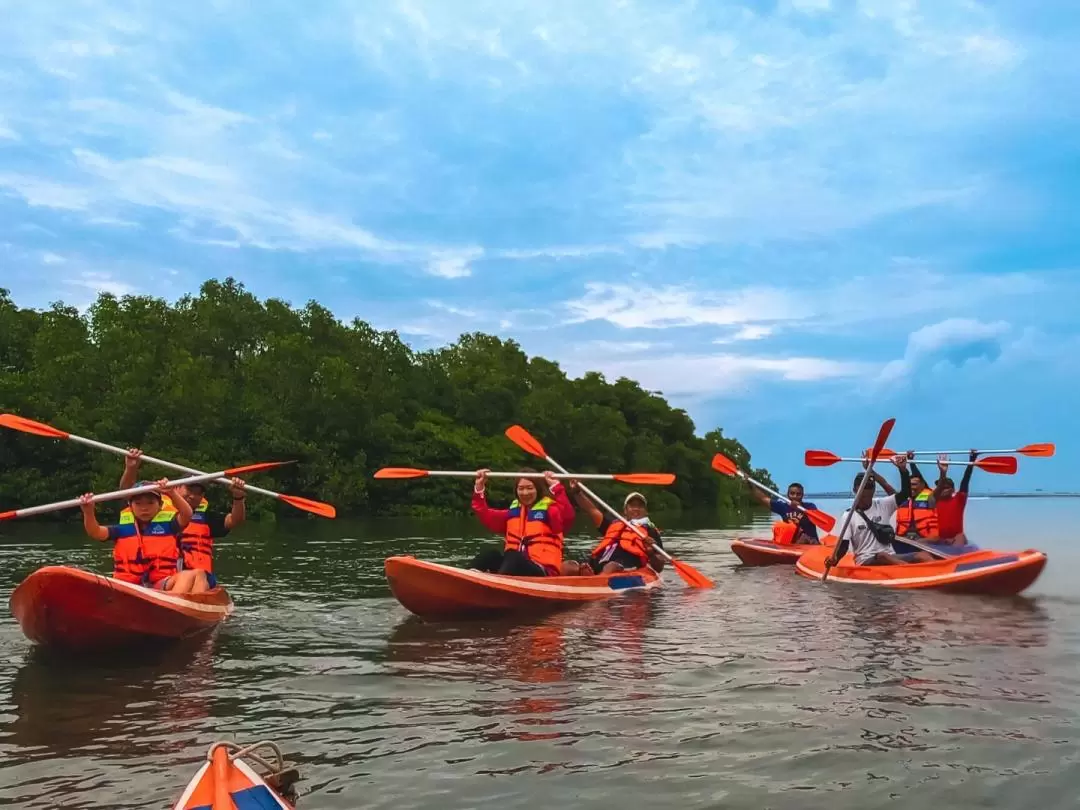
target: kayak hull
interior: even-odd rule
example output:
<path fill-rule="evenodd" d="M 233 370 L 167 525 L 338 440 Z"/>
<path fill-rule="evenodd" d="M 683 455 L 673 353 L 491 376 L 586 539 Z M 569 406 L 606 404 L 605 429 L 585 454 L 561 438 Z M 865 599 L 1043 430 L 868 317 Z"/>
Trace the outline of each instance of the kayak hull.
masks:
<path fill-rule="evenodd" d="M 613 598 L 630 591 L 647 591 L 660 587 L 661 581 L 657 573 L 648 568 L 597 576 L 575 577 L 514 577 L 464 569 L 418 560 L 410 556 L 395 556 L 385 560 L 385 572 L 392 594 L 410 612 L 427 619 L 475 618 L 518 613 L 540 613 L 564 609 L 587 602 Z"/>
<path fill-rule="evenodd" d="M 295 810 L 294 806 L 282 795 L 284 782 L 291 785 L 299 775 L 292 769 L 285 771 L 275 745 L 263 743 L 231 753 L 237 746 L 227 743 L 218 743 L 211 747 L 207 759 L 192 778 L 178 800 L 173 806 L 173 810 L 235 810 L 240 807 L 255 810 Z M 269 746 L 278 756 L 280 770 L 261 775 L 244 757 L 255 748 Z"/>
<path fill-rule="evenodd" d="M 780 544 L 764 539 L 737 539 L 732 541 L 731 548 L 742 564 L 748 566 L 765 566 L 783 564 L 792 565 L 809 549 L 821 548 L 819 544 Z M 823 538 L 821 542 L 830 547 L 834 545 L 836 539 L 830 535 Z"/>
<path fill-rule="evenodd" d="M 875 566 L 855 565 L 852 555 L 848 552 L 830 572 L 827 581 L 899 590 L 929 590 L 998 596 L 1012 596 L 1022 592 L 1036 581 L 1045 566 L 1047 558 L 1044 553 L 1034 550 L 1002 552 L 986 549 L 931 562 L 896 565 Z M 796 563 L 796 571 L 803 576 L 820 580 L 825 570 L 825 560 L 833 551 L 827 548 L 816 548 L 803 554 Z"/>
<path fill-rule="evenodd" d="M 8 605 L 27 639 L 41 646 L 85 651 L 123 647 L 188 638 L 210 630 L 226 618 L 233 610 L 233 603 L 224 588 L 218 587 L 201 594 L 172 594 L 153 590 L 75 568 L 63 566 L 48 566 L 32 572 L 13 592 Z"/>

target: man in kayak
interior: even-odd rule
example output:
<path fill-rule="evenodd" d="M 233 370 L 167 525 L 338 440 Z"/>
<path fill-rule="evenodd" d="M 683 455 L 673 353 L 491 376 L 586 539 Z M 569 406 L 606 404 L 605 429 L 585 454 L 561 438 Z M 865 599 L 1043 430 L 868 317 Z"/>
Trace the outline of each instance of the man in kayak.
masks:
<path fill-rule="evenodd" d="M 949 460 L 948 455 L 941 455 L 938 459 L 939 476 L 934 493 L 936 504 L 938 523 L 939 542 L 952 545 L 965 545 L 967 541 L 964 531 L 964 514 L 968 497 L 968 491 L 978 454 L 977 450 L 972 450 L 969 456 L 970 463 L 967 467 L 962 478 L 959 490 L 956 490 L 953 480 L 947 475 Z"/>
<path fill-rule="evenodd" d="M 117 524 L 102 526 L 97 520 L 91 492 L 80 498 L 84 527 L 88 536 L 100 542 L 111 541 L 113 545 L 114 579 L 159 590 L 181 593 L 191 592 L 200 571 L 178 571 L 180 535 L 192 518 L 191 506 L 168 485 L 165 478 L 158 482 L 162 490 L 132 494 Z M 172 496 L 168 508 L 164 504 L 164 497 Z M 145 486 L 150 482 L 141 482 L 135 486 Z"/>
<path fill-rule="evenodd" d="M 931 543 L 939 542 L 939 528 L 937 514 L 935 492 L 927 486 L 927 481 L 912 459 L 910 477 L 912 495 L 899 506 L 897 513 L 896 534 L 900 537 L 909 537 Z M 914 452 L 908 452 L 907 458 L 914 459 Z"/>
<path fill-rule="evenodd" d="M 634 491 L 625 497 L 623 514 L 627 522 L 615 520 L 602 512 L 579 488 L 576 481 L 571 480 L 568 485 L 575 502 L 591 519 L 601 537 L 599 544 L 593 549 L 587 561 L 579 564 L 578 575 L 607 574 L 649 566 L 659 573 L 664 569 L 665 559 L 655 551 L 656 547 L 663 548 L 663 542 L 659 531 L 648 516 L 646 496 Z M 644 534 L 644 539 L 626 523 L 637 526 Z"/>
<path fill-rule="evenodd" d="M 816 526 L 806 517 L 806 509 L 817 509 L 816 504 L 804 501 L 804 486 L 797 482 L 789 484 L 786 494 L 790 504 L 759 489 L 747 480 L 751 495 L 760 503 L 781 518 L 773 526 L 774 541 L 783 544 L 819 544 Z"/>
<path fill-rule="evenodd" d="M 887 565 L 929 561 L 934 559 L 933 555 L 922 551 L 904 554 L 897 554 L 891 543 L 897 537 L 888 522 L 900 506 L 910 496 L 911 480 L 905 455 L 895 455 L 893 461 L 900 473 L 900 489 L 882 498 L 874 498 L 875 484 L 879 483 L 888 488 L 887 481 L 875 470 L 871 470 L 871 480 L 860 494 L 854 508 L 846 510 L 840 518 L 838 525 L 842 527 L 851 512 L 850 522 L 843 537 L 839 538 L 834 552 L 826 562 L 828 568 L 835 566 L 843 555 L 845 546 L 850 542 L 856 565 Z M 858 492 L 866 473 L 862 472 L 855 476 L 852 492 Z M 864 466 L 868 466 L 868 460 L 864 460 Z"/>
<path fill-rule="evenodd" d="M 201 483 L 182 485 L 176 489 L 177 494 L 187 501 L 193 511 L 191 522 L 185 527 L 181 536 L 182 569 L 202 572 L 196 577 L 192 592 L 203 592 L 216 586 L 217 582 L 213 569 L 213 556 L 215 540 L 225 537 L 246 520 L 244 481 L 234 477 L 231 482 L 232 509 L 228 514 L 209 510 L 205 494 L 205 485 Z M 124 470 L 120 480 L 120 489 L 130 488 L 137 475 L 141 462 L 142 451 L 137 448 L 130 448 L 126 457 Z"/>
<path fill-rule="evenodd" d="M 488 549 L 480 553 L 470 564 L 471 569 L 514 576 L 552 576 L 577 574 L 577 562 L 563 560 L 563 544 L 565 529 L 572 525 L 576 514 L 563 486 L 549 470 L 540 477 L 524 477 L 517 480 L 515 488 L 517 496 L 507 509 L 490 508 L 486 500 L 487 469 L 477 470 L 471 506 L 482 524 L 491 531 L 505 534 L 503 550 Z"/>

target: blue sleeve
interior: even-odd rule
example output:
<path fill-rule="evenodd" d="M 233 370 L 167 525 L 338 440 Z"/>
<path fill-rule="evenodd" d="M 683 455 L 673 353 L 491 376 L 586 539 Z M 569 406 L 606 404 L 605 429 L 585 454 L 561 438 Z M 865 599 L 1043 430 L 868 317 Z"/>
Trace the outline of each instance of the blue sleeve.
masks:
<path fill-rule="evenodd" d="M 114 542 L 118 539 L 119 535 L 119 525 L 109 525 L 105 527 L 108 532 L 107 542 Z"/>
<path fill-rule="evenodd" d="M 790 510 L 789 505 L 775 496 L 771 498 L 770 505 L 770 510 L 782 518 L 786 517 Z"/>
<path fill-rule="evenodd" d="M 170 523 L 170 532 L 178 538 L 179 538 L 183 531 L 183 529 L 180 525 L 179 521 L 177 517 L 173 517 Z"/>

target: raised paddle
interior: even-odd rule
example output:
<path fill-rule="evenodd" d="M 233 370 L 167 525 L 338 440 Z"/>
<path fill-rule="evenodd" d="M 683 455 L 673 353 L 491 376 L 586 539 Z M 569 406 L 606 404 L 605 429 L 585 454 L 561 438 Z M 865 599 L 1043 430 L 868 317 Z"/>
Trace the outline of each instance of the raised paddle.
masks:
<path fill-rule="evenodd" d="M 967 461 L 949 462 L 954 466 L 974 466 L 990 473 L 1011 475 L 1016 473 L 1018 468 L 1017 458 L 1013 456 L 988 456 L 974 461 Z M 816 467 L 823 467 L 842 462 L 861 462 L 865 459 L 850 457 L 840 457 L 828 451 L 816 450 L 808 450 L 805 454 L 805 462 L 807 466 Z"/>
<path fill-rule="evenodd" d="M 609 474 L 587 474 L 575 475 L 564 473 L 552 474 L 557 478 L 567 479 L 572 478 L 590 480 L 612 480 L 622 483 L 634 485 L 656 485 L 663 486 L 673 484 L 676 475 L 665 473 Z M 382 468 L 373 475 L 377 479 L 412 479 L 433 476 L 472 477 L 476 475 L 476 471 L 455 471 L 429 470 L 410 468 Z M 510 478 L 521 478 L 538 477 L 536 472 L 488 472 L 487 477 Z"/>
<path fill-rule="evenodd" d="M 1033 457 L 1053 457 L 1057 449 L 1053 443 L 1034 443 L 1016 449 L 1004 450 L 977 451 L 984 454 L 1005 455 L 1012 454 Z M 971 450 L 955 450 L 937 451 L 915 450 L 913 455 L 968 455 Z"/>
<path fill-rule="evenodd" d="M 513 425 L 505 431 L 506 436 L 526 452 L 544 459 L 552 466 L 564 473 L 568 472 L 546 453 L 541 443 L 521 426 Z M 675 559 L 662 548 L 653 544 L 654 550 L 672 564 L 683 581 L 692 587 L 701 588 L 710 588 L 716 586 L 713 581 L 688 564 Z M 585 486 L 580 484 L 581 489 L 608 512 L 614 519 L 623 523 L 636 533 L 642 540 L 647 540 L 647 534 L 640 528 L 629 521 Z"/>
<path fill-rule="evenodd" d="M 711 465 L 714 470 L 722 474 L 734 477 L 740 477 L 749 483 L 770 494 L 797 510 L 804 513 L 813 524 L 827 532 L 831 531 L 835 525 L 835 519 L 820 510 L 808 508 L 800 505 L 793 505 L 789 499 L 745 474 L 728 458 L 722 454 L 718 453 L 712 459 Z"/>
<path fill-rule="evenodd" d="M 292 463 L 292 461 L 260 463 L 242 466 L 216 472 L 197 475 L 168 482 L 164 485 L 156 483 L 94 495 L 89 501 L 96 503 L 127 498 L 134 495 L 158 490 L 164 487 L 172 488 L 176 486 L 206 482 L 224 476 L 230 477 L 246 473 L 270 469 Z M 4 520 L 42 514 L 80 506 L 82 502 L 80 497 L 63 501 L 8 511 L 0 513 L 0 520 Z"/>
<path fill-rule="evenodd" d="M 50 438 L 65 439 L 127 457 L 127 450 L 63 431 L 49 425 L 12 414 L 0 414 L 0 426 L 32 434 Z M 332 518 L 336 517 L 336 508 L 329 504 L 293 495 L 288 495 L 259 487 L 245 484 L 245 491 L 252 492 L 274 498 L 297 508 L 323 517 Z M 174 470 L 194 474 L 201 474 L 200 470 L 142 454 L 141 459 Z M 227 478 L 219 477 L 214 481 L 227 486 L 232 484 Z"/>
<path fill-rule="evenodd" d="M 867 484 L 871 480 L 874 463 L 882 456 L 882 452 L 895 423 L 895 418 L 888 418 L 881 426 L 876 440 L 868 455 L 867 466 L 854 497 L 852 507 L 846 511 L 841 529 L 837 536 L 836 548 L 830 556 L 825 560 L 825 568 L 821 580 L 824 584 L 827 580 L 831 567 L 841 559 L 846 550 L 844 536 L 860 498 Z"/>

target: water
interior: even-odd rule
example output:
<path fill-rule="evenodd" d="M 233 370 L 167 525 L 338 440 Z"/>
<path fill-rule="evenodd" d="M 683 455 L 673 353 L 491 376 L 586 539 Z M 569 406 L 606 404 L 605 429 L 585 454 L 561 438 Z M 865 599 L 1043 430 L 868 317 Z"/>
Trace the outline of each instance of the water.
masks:
<path fill-rule="evenodd" d="M 415 621 L 388 595 L 380 563 L 393 552 L 461 563 L 484 537 L 473 524 L 311 522 L 247 528 L 221 550 L 220 567 L 238 610 L 214 636 L 147 661 L 78 666 L 34 653 L 5 609 L 0 617 L 0 805 L 24 808 L 169 808 L 213 741 L 274 739 L 301 769 L 299 808 L 519 808 L 543 803 L 578 808 L 670 807 L 781 808 L 1075 808 L 1078 777 L 1080 606 L 1071 577 L 1080 561 L 1080 540 L 1070 528 L 1071 500 L 973 501 L 968 528 L 986 547 L 1043 548 L 1051 563 L 1026 597 L 1007 600 L 925 593 L 883 593 L 809 582 L 786 568 L 739 569 L 726 541 L 751 531 L 681 528 L 669 532 L 671 550 L 718 581 L 713 591 L 689 590 L 669 571 L 663 591 L 580 608 L 542 620 L 432 626 Z M 76 534 L 25 524 L 0 541 L 0 588 L 5 592 L 41 564 L 61 562 L 106 569 L 105 552 Z"/>

